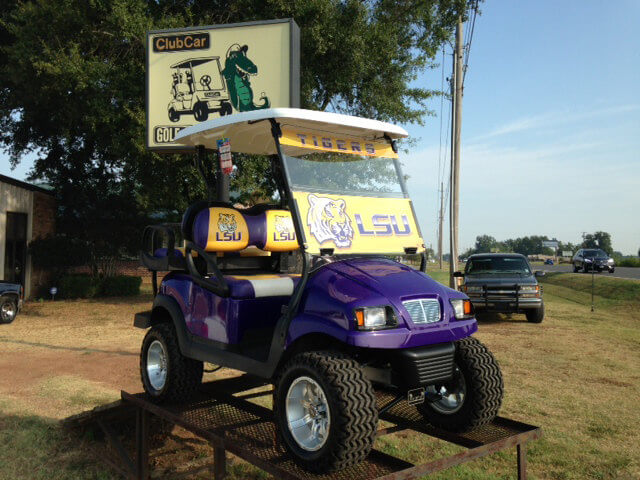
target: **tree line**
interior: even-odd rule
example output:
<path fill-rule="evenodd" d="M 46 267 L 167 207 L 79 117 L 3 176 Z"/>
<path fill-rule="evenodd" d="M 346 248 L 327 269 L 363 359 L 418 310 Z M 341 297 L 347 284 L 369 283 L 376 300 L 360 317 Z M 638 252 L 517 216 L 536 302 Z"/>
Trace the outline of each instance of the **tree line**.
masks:
<path fill-rule="evenodd" d="M 601 231 L 596 232 L 584 235 L 583 241 L 579 243 L 563 242 L 547 236 L 534 235 L 499 241 L 492 236 L 488 235 L 480 235 L 476 237 L 476 241 L 473 247 L 462 253 L 461 258 L 465 258 L 475 253 L 502 252 L 510 252 L 519 253 L 525 255 L 555 255 L 554 249 L 543 246 L 543 241 L 558 241 L 558 251 L 560 254 L 564 251 L 570 251 L 574 253 L 581 248 L 599 248 L 607 252 L 607 254 L 621 257 L 622 253 L 613 251 L 611 239 L 611 235 L 607 232 Z"/>

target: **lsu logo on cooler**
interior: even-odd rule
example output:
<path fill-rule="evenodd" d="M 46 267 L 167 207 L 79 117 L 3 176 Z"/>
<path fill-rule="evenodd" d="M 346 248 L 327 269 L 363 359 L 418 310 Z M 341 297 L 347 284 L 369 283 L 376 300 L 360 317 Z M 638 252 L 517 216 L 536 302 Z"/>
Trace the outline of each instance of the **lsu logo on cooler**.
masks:
<path fill-rule="evenodd" d="M 294 241 L 296 237 L 291 216 L 277 215 L 275 217 L 275 225 L 274 223 L 275 230 L 273 234 L 273 240 L 277 242 L 288 241 Z"/>
<path fill-rule="evenodd" d="M 216 234 L 216 241 L 240 241 L 242 238 L 242 233 L 237 231 L 237 223 L 234 214 L 226 214 L 220 213 L 219 216 L 217 225 L 219 230 Z"/>

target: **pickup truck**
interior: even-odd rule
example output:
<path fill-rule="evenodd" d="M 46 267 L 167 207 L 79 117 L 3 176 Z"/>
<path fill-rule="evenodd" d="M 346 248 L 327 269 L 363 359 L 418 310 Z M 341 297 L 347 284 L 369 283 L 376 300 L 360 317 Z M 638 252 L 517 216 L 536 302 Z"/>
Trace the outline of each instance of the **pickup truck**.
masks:
<path fill-rule="evenodd" d="M 544 305 L 542 297 L 542 287 L 538 284 L 537 277 L 545 272 L 533 272 L 527 259 L 524 255 L 512 253 L 504 254 L 488 253 L 471 255 L 467 260 L 464 272 L 455 272 L 454 277 L 464 277 L 464 282 L 459 289 L 467 294 L 478 314 L 485 312 L 516 313 L 524 313 L 528 321 L 532 323 L 539 323 L 543 321 L 544 315 Z"/>
<path fill-rule="evenodd" d="M 0 324 L 7 324 L 13 322 L 13 321 L 22 307 L 24 292 L 23 287 L 19 284 L 2 281 L 0 281 Z"/>

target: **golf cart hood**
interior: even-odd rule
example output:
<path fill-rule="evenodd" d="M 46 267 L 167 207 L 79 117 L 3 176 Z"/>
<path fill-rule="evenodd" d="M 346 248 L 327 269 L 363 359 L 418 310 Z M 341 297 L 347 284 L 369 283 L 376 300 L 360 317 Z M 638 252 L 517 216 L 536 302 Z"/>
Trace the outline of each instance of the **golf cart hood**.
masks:
<path fill-rule="evenodd" d="M 453 341 L 469 336 L 477 330 L 476 319 L 456 321 L 449 300 L 453 298 L 467 298 L 465 294 L 444 286 L 421 272 L 386 258 L 352 258 L 329 263 L 319 268 L 309 280 L 303 311 L 292 323 L 289 342 L 312 331 L 328 334 L 354 346 L 373 348 L 409 348 Z M 353 312 L 357 307 L 392 305 L 398 317 L 398 327 L 385 330 L 361 331 L 355 329 L 353 323 Z M 441 309 L 441 320 L 434 323 L 415 325 L 402 302 L 422 298 L 438 299 Z"/>

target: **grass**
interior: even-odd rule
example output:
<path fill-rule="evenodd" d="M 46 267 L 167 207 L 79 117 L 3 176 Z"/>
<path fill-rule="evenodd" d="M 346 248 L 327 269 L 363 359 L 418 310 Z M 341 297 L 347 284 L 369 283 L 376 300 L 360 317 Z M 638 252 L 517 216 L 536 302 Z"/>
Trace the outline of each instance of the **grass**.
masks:
<path fill-rule="evenodd" d="M 547 316 L 541 325 L 528 324 L 523 316 L 503 316 L 479 324 L 478 338 L 486 344 L 499 360 L 505 381 L 505 395 L 501 415 L 543 427 L 543 438 L 528 445 L 529 478 L 568 480 L 640 479 L 640 371 L 640 295 L 636 294 L 638 282 L 600 276 L 596 278 L 595 312 L 591 313 L 590 275 L 550 274 L 543 279 Z M 0 327 L 0 372 L 0 478 L 73 479 L 117 479 L 90 450 L 92 443 L 88 438 L 73 436 L 59 428 L 56 420 L 112 400 L 121 388 L 139 391 L 138 352 L 143 332 L 131 328 L 132 313 L 149 307 L 150 297 L 146 295 L 136 298 L 30 303 L 12 325 Z M 457 452 L 459 448 L 417 433 L 403 432 L 378 439 L 376 447 L 412 462 L 423 462 Z M 428 479 L 500 479 L 515 478 L 515 454 L 511 449 L 443 472 Z M 268 479 L 264 473 L 236 459 L 229 466 L 231 479 Z M 447 273 L 430 268 L 429 275 L 446 283 Z M 219 374 L 231 374 L 223 369 Z"/>

